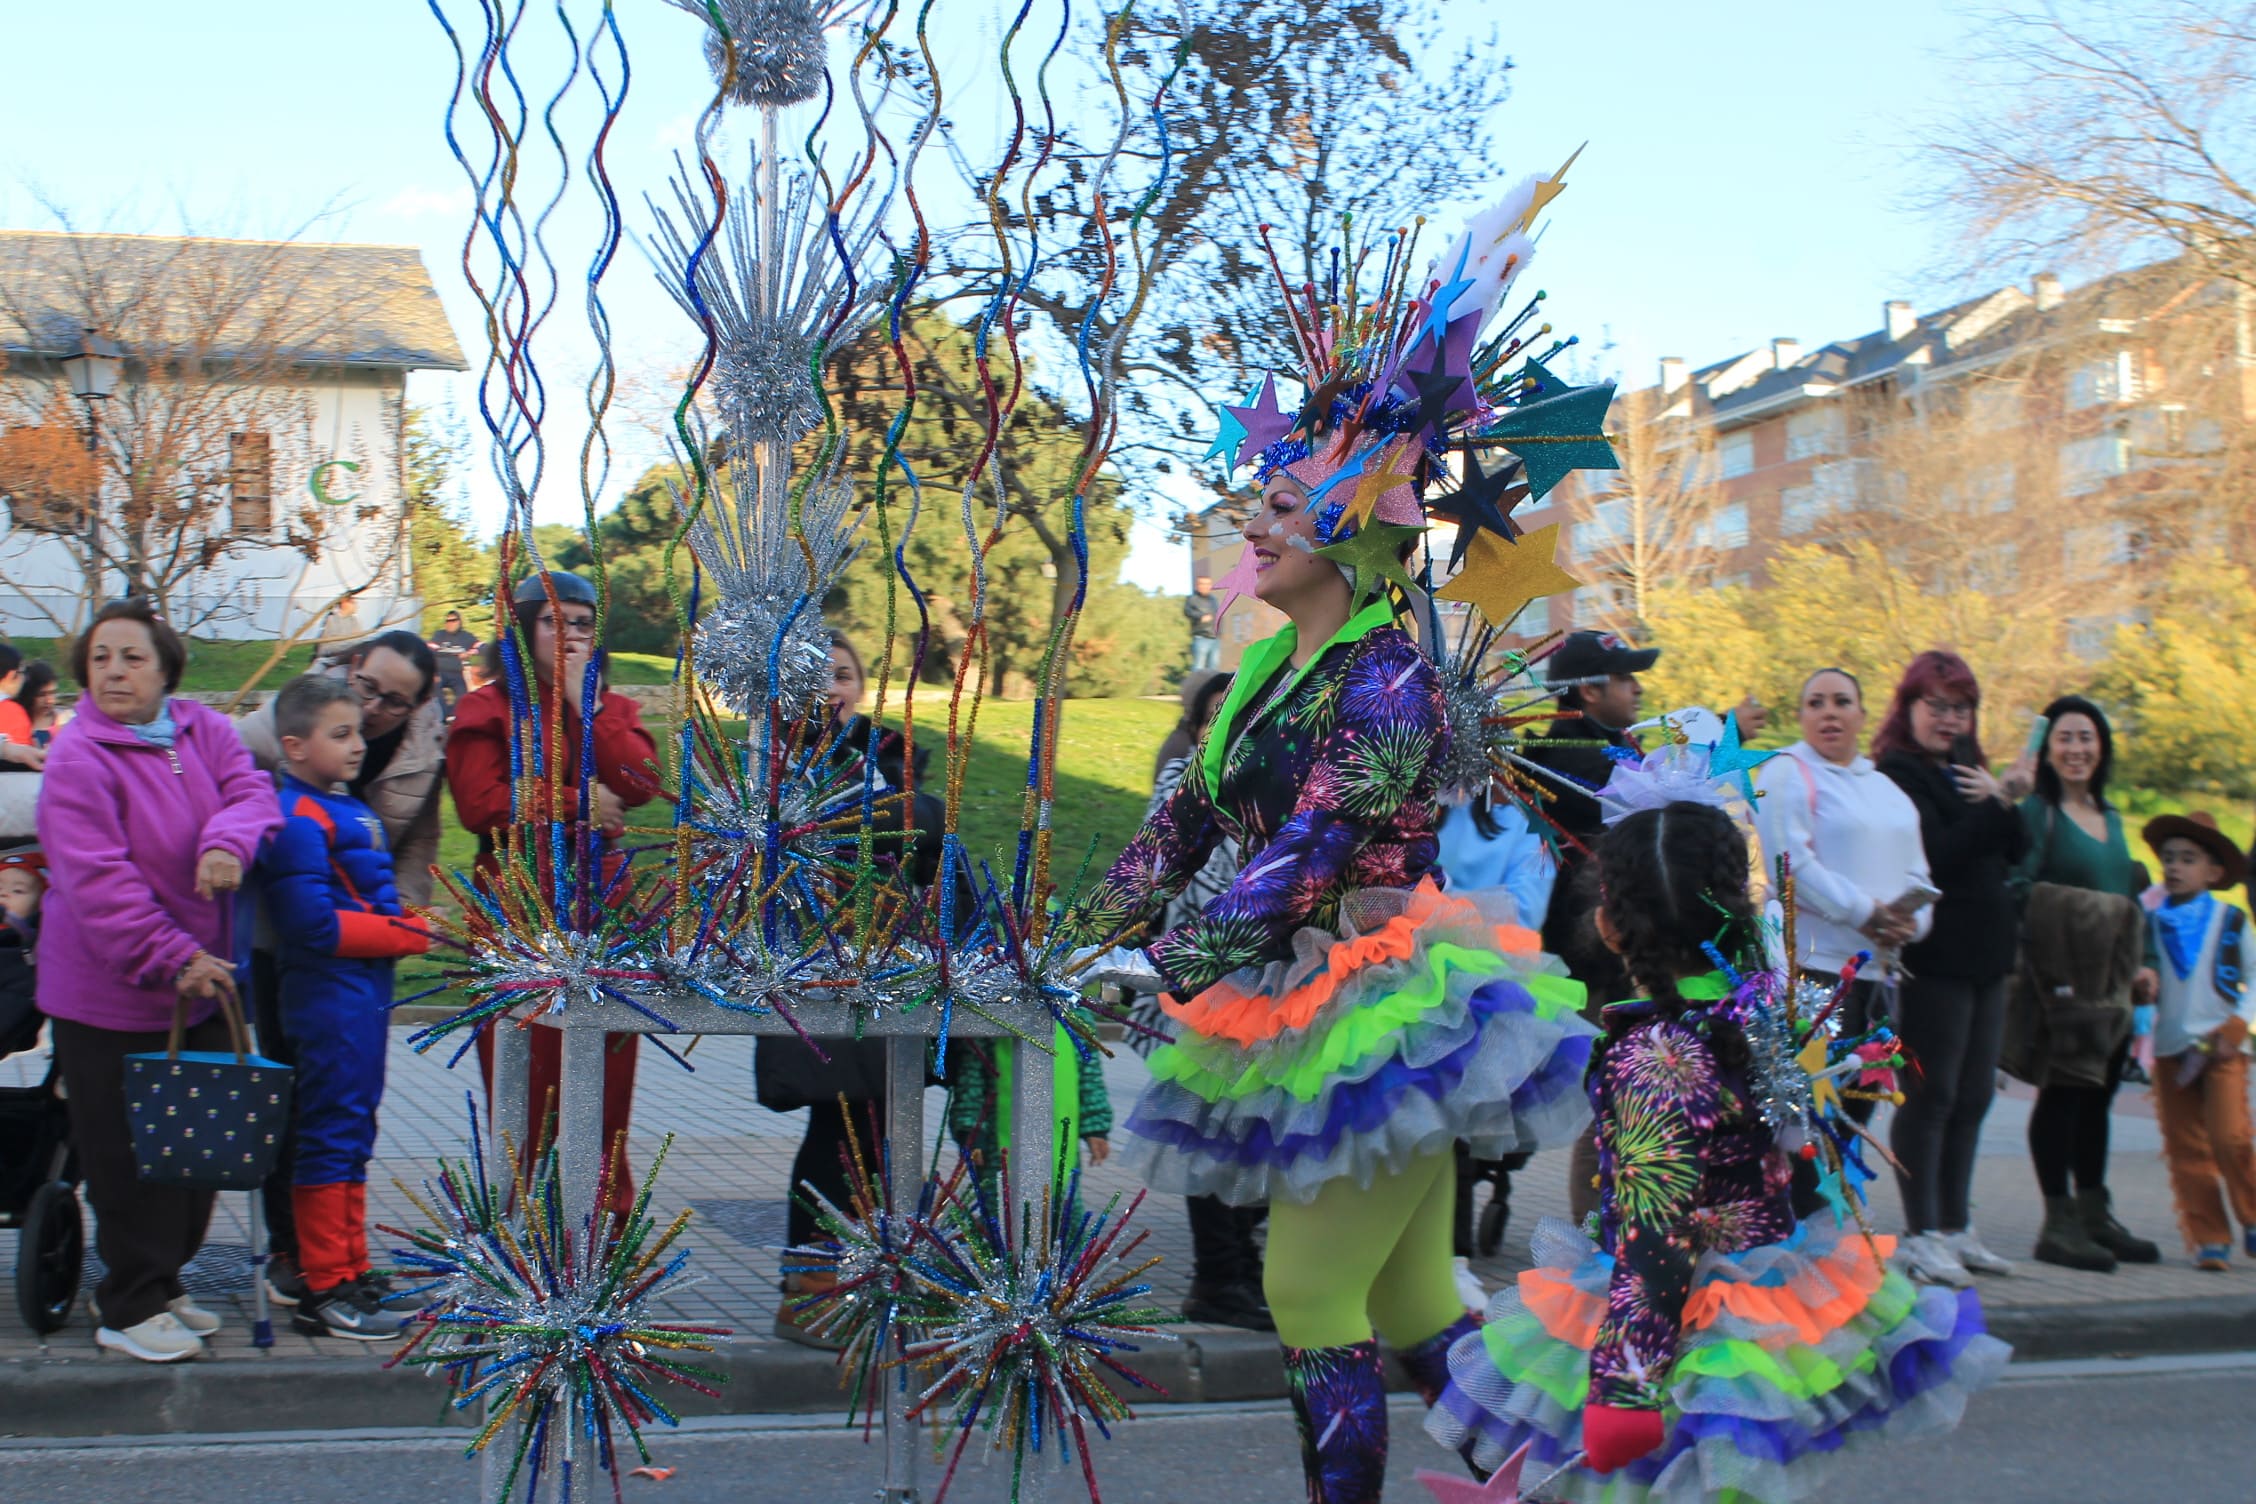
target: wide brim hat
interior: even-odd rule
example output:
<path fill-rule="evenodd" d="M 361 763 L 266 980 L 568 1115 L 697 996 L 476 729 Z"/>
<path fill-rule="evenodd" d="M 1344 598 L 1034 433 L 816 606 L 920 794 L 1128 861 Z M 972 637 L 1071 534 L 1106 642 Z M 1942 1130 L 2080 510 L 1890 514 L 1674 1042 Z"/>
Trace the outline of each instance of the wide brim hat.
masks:
<path fill-rule="evenodd" d="M 2142 839 L 2159 854 L 2160 846 L 2169 839 L 2180 838 L 2192 841 L 2219 863 L 2224 875 L 2212 886 L 2218 890 L 2241 884 L 2247 877 L 2247 855 L 2219 829 L 2214 818 L 2206 812 L 2197 811 L 2186 815 L 2164 815 L 2149 821 L 2142 831 Z"/>

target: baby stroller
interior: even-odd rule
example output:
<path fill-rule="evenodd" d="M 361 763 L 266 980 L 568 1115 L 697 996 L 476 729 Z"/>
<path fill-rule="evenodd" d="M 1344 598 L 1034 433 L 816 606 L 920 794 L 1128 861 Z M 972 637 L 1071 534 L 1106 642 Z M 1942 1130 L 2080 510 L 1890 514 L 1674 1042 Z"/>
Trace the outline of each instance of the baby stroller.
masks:
<path fill-rule="evenodd" d="M 0 1227 L 20 1231 L 15 1267 L 15 1300 L 23 1321 L 41 1336 L 59 1330 L 67 1321 L 78 1294 L 84 1250 L 84 1231 L 77 1191 L 78 1173 L 70 1143 L 67 1110 L 52 1063 L 38 1086 L 0 1087 Z M 6 1054 L 36 1044 L 38 1021 L 34 1017 L 28 1039 L 4 1042 Z"/>
<path fill-rule="evenodd" d="M 16 1304 L 25 1324 L 43 1336 L 63 1327 L 75 1303 L 81 1279 L 84 1234 L 66 1105 L 52 1060 L 36 1086 L 0 1087 L 0 1226 L 19 1232 L 15 1271 Z M 36 1048 L 43 1021 L 33 1003 L 35 990 L 29 953 L 10 936 L 0 947 L 0 1058 Z M 35 774 L 0 780 L 0 857 L 25 855 L 33 846 L 32 817 L 39 777 Z"/>

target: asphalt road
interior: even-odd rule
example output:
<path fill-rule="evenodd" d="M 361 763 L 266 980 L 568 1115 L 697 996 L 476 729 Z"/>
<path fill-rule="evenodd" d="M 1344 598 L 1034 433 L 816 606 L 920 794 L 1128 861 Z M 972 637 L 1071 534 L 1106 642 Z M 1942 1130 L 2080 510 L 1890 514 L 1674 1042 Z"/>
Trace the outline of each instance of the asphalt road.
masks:
<path fill-rule="evenodd" d="M 2249 1396 L 2256 1391 L 2256 1352 L 2202 1357 L 2017 1366 L 2006 1383 L 1978 1399 L 1965 1428 L 1928 1452 L 1887 1453 L 1848 1499 L 1859 1504 L 2119 1504 L 2146 1498 L 2176 1504 L 2256 1504 L 2256 1449 L 2249 1444 Z M 394 1432 L 325 1437 L 287 1435 L 0 1444 L 0 1499 L 10 1504 L 446 1504 L 476 1500 L 476 1464 L 463 1460 L 461 1432 Z M 1099 1480 L 1105 1504 L 1291 1504 L 1302 1497 L 1293 1426 L 1284 1404 L 1155 1408 L 1098 1451 Z M 810 1430 L 803 1418 L 734 1417 L 688 1427 L 661 1440 L 656 1461 L 675 1469 L 666 1481 L 629 1478 L 624 1487 L 629 1504 L 864 1504 L 876 1495 L 877 1458 L 839 1430 Z M 1418 1429 L 1416 1405 L 1399 1406 L 1388 1504 L 1422 1504 L 1427 1495 L 1410 1478 L 1415 1467 L 1450 1464 Z M 995 1504 L 1008 1498 L 1007 1475 L 967 1465 L 948 1497 L 963 1504 Z M 1026 1504 L 1064 1504 L 1085 1497 L 1076 1478 L 1053 1478 L 1046 1489 L 1027 1489 Z M 608 1479 L 574 1497 L 609 1499 Z"/>

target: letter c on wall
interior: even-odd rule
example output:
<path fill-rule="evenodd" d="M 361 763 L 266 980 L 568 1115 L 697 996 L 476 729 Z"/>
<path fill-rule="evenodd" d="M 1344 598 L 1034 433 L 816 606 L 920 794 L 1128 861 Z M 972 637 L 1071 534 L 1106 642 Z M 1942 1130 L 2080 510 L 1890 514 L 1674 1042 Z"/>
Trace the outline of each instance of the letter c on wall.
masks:
<path fill-rule="evenodd" d="M 327 472 L 340 469 L 357 474 L 362 467 L 358 461 L 334 459 L 314 465 L 309 474 L 309 489 L 315 501 L 334 506 L 342 506 L 357 500 L 357 493 L 341 496 L 329 494 L 326 484 Z"/>

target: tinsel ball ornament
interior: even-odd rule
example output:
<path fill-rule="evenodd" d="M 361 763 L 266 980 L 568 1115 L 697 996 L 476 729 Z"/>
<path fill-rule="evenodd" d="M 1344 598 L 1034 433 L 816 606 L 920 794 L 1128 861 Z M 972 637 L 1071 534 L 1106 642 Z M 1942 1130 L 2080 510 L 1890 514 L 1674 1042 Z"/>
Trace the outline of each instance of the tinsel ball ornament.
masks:
<path fill-rule="evenodd" d="M 722 599 L 699 614 L 693 647 L 699 682 L 736 715 L 763 714 L 771 705 L 790 719 L 807 713 L 827 690 L 832 674 L 829 633 L 813 603 L 764 595 Z"/>
<path fill-rule="evenodd" d="M 755 107 L 780 107 L 808 101 L 820 95 L 828 62 L 823 27 L 830 7 L 811 0 L 714 0 L 735 49 L 735 76 L 727 79 L 728 48 L 718 31 L 708 37 L 704 51 L 717 81 L 729 83 L 732 102 Z M 705 0 L 674 0 L 678 7 L 711 20 Z"/>
<path fill-rule="evenodd" d="M 1436 790 L 1443 802 L 1454 805 L 1470 802 L 1488 789 L 1496 768 L 1517 745 L 1517 736 L 1508 726 L 1490 723 L 1496 714 L 1496 691 L 1476 679 L 1457 674 L 1445 674 L 1441 682 L 1446 737 L 1443 755 L 1435 769 Z"/>
<path fill-rule="evenodd" d="M 791 323 L 754 315 L 747 326 L 721 343 L 711 391 L 736 443 L 794 443 L 823 421 L 811 373 L 814 343 Z"/>

